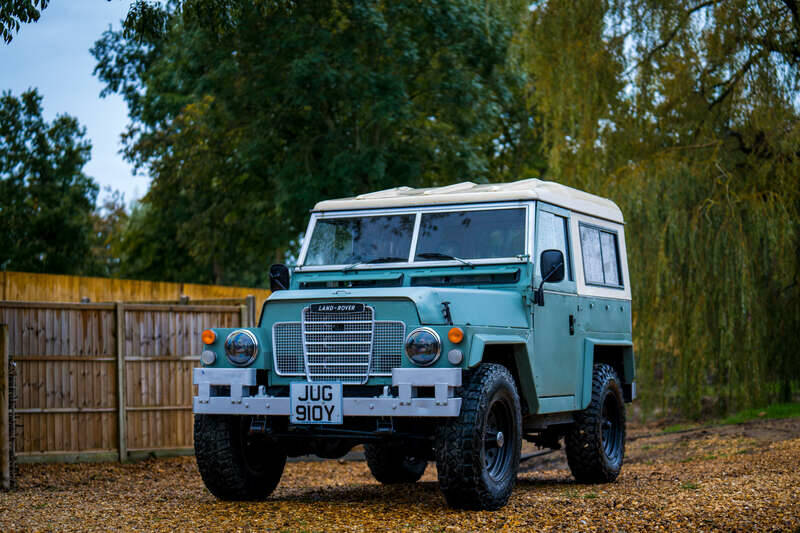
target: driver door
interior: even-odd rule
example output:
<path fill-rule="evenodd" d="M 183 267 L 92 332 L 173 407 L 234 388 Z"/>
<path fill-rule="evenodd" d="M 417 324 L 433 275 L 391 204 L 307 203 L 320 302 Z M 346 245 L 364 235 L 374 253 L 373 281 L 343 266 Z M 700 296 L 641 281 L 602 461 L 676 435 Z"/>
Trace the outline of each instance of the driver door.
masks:
<path fill-rule="evenodd" d="M 580 338 L 576 333 L 577 290 L 573 268 L 572 245 L 569 238 L 570 212 L 564 209 L 537 201 L 534 246 L 534 289 L 538 287 L 542 278 L 540 270 L 540 257 L 543 250 L 554 249 L 562 251 L 565 262 L 565 275 L 563 281 L 544 284 L 544 306 L 533 305 L 533 334 L 534 342 L 533 365 L 540 413 L 552 412 L 576 409 L 576 388 L 579 382 L 582 354 Z"/>

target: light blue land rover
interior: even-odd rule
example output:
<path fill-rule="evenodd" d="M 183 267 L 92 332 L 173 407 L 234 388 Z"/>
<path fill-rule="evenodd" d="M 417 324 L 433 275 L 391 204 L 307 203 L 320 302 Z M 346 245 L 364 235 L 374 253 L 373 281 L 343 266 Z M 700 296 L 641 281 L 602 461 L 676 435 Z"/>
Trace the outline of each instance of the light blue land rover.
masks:
<path fill-rule="evenodd" d="M 625 403 L 636 398 L 629 281 L 622 214 L 614 202 L 551 182 L 534 179 L 504 184 L 477 185 L 470 182 L 430 189 L 399 188 L 319 203 L 313 210 L 298 262 L 292 272 L 281 264 L 269 269 L 273 292 L 262 309 L 258 328 L 204 331 L 203 367 L 194 370 L 195 451 L 199 470 L 208 489 L 220 499 L 265 499 L 279 483 L 287 456 L 314 454 L 326 458 L 338 458 L 363 443 L 370 470 L 381 483 L 416 482 L 430 461 L 436 461 L 440 486 L 451 507 L 494 510 L 508 502 L 518 472 L 522 439 L 557 450 L 563 437 L 569 466 L 579 482 L 609 482 L 617 478 L 623 462 L 625 438 Z"/>

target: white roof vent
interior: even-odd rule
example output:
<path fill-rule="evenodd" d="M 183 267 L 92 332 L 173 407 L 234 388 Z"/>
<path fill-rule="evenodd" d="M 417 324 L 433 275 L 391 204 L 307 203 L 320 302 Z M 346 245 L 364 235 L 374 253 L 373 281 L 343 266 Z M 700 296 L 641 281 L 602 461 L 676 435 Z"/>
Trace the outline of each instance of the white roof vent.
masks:
<path fill-rule="evenodd" d="M 446 186 L 426 189 L 424 192 L 425 195 L 442 194 L 452 193 L 457 192 L 463 192 L 467 190 L 475 188 L 476 184 L 472 182 L 462 182 Z"/>
<path fill-rule="evenodd" d="M 414 190 L 413 188 L 406 186 L 403 186 L 395 188 L 358 195 L 356 199 L 360 200 L 365 199 L 392 198 L 397 197 Z"/>

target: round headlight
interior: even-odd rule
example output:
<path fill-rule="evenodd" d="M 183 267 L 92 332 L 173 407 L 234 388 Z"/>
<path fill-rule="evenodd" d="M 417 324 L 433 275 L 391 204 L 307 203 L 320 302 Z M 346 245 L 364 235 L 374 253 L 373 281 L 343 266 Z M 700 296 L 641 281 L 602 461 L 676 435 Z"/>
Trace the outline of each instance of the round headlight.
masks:
<path fill-rule="evenodd" d="M 438 334 L 433 330 L 426 327 L 413 330 L 407 337 L 405 344 L 405 350 L 408 357 L 413 363 L 419 366 L 429 366 L 435 363 L 439 357 L 441 352 L 441 342 Z"/>
<path fill-rule="evenodd" d="M 231 363 L 237 366 L 246 366 L 252 363 L 256 358 L 258 351 L 258 342 L 255 336 L 252 332 L 245 330 L 236 330 L 229 334 L 226 339 L 224 345 L 226 356 Z"/>

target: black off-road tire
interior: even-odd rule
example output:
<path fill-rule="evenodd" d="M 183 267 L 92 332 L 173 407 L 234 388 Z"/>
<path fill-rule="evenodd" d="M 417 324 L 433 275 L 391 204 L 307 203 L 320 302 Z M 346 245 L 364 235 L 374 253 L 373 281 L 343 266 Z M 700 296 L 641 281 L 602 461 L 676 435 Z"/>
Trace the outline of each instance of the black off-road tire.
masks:
<path fill-rule="evenodd" d="M 377 481 L 384 484 L 414 483 L 421 478 L 427 466 L 427 460 L 423 457 L 417 457 L 408 453 L 409 447 L 399 443 L 369 443 L 364 445 L 366 461 L 371 472 Z"/>
<path fill-rule="evenodd" d="M 581 483 L 602 483 L 613 482 L 620 473 L 624 457 L 625 435 L 625 408 L 620 378 L 612 366 L 605 364 L 596 364 L 593 369 L 592 392 L 591 400 L 587 408 L 576 415 L 576 420 L 565 439 L 567 460 L 572 473 L 576 480 Z"/>
<path fill-rule="evenodd" d="M 467 376 L 461 391 L 462 404 L 459 416 L 445 423 L 437 434 L 435 454 L 440 487 L 450 507 L 479 510 L 497 510 L 507 503 L 513 489 L 519 467 L 521 444 L 521 415 L 520 400 L 513 377 L 504 366 L 496 364 L 482 364 Z M 504 428 L 502 441 L 498 440 L 500 427 Z"/>
<path fill-rule="evenodd" d="M 195 457 L 202 478 L 206 486 L 213 495 L 222 500 L 243 501 L 263 500 L 269 496 L 279 483 L 286 461 L 286 454 L 276 446 L 261 438 L 248 436 L 251 417 L 218 415 L 195 415 L 194 428 Z"/>

